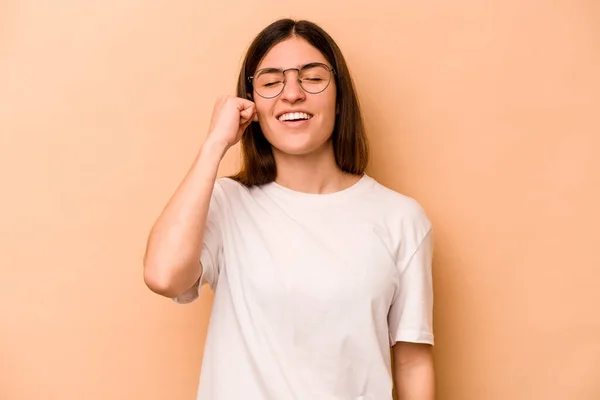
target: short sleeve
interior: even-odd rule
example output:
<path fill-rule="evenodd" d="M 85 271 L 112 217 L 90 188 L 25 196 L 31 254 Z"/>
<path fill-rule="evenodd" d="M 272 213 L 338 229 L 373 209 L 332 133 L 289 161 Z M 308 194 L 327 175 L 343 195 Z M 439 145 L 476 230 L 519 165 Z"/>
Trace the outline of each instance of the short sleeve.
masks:
<path fill-rule="evenodd" d="M 398 341 L 418 343 L 434 344 L 433 325 L 433 296 L 432 273 L 433 239 L 432 229 L 430 227 L 413 252 L 409 253 L 407 257 L 399 260 L 399 285 L 396 296 L 389 310 L 388 322 L 391 347 Z"/>
<path fill-rule="evenodd" d="M 188 290 L 173 299 L 175 302 L 183 304 L 190 303 L 197 299 L 202 285 L 206 283 L 214 290 L 216 286 L 220 272 L 223 254 L 222 244 L 223 246 L 221 225 L 225 201 L 223 190 L 217 181 L 215 184 L 211 198 L 204 231 L 201 255 L 200 260 L 202 267 L 202 273 L 198 281 Z"/>

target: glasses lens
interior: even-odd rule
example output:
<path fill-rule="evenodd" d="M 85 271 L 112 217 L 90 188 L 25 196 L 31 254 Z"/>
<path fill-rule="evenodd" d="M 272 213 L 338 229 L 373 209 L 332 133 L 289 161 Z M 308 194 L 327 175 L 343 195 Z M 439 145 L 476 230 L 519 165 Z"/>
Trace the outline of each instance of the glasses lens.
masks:
<path fill-rule="evenodd" d="M 301 69 L 300 74 L 300 78 L 302 87 L 306 92 L 316 94 L 314 93 L 319 93 L 326 89 L 329 84 L 331 76 L 330 70 L 326 66 L 322 65 L 310 65 Z"/>
<path fill-rule="evenodd" d="M 269 98 L 270 97 L 275 97 L 282 91 L 284 83 L 284 76 L 281 71 L 273 70 L 266 70 L 258 73 L 254 79 L 254 89 L 260 96 Z"/>

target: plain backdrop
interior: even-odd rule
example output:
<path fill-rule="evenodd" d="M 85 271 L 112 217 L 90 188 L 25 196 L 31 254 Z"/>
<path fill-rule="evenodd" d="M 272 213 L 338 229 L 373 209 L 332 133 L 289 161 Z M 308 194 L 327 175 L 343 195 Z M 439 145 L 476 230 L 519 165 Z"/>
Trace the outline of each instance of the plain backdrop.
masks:
<path fill-rule="evenodd" d="M 212 297 L 207 288 L 198 301 L 185 307 L 153 294 L 142 283 L 142 261 L 148 230 L 192 162 L 206 134 L 214 101 L 220 94 L 233 94 L 240 62 L 250 41 L 264 26 L 280 17 L 307 18 L 322 25 L 339 43 L 355 79 L 373 149 L 373 161 L 368 173 L 385 185 L 417 199 L 427 211 L 435 227 L 435 351 L 439 400 L 600 400 L 600 232 L 600 78 L 600 3 L 588 0 L 390 1 L 226 1 L 106 0 L 101 2 L 21 0 L 0 1 L 0 393 L 1 400 L 194 400 Z M 220 174 L 234 173 L 240 161 L 235 147 L 223 162 Z"/>

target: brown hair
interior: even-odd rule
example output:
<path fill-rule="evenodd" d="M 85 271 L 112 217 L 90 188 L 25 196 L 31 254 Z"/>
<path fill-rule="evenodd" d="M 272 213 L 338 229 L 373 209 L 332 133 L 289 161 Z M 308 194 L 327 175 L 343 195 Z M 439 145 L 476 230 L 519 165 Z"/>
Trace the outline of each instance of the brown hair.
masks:
<path fill-rule="evenodd" d="M 334 41 L 324 30 L 314 23 L 303 20 L 282 19 L 272 23 L 260 32 L 251 44 L 247 52 L 240 71 L 237 89 L 237 96 L 243 98 L 252 98 L 252 87 L 248 77 L 253 75 L 261 60 L 272 47 L 282 41 L 294 36 L 302 38 L 320 51 L 335 70 L 337 113 L 333 132 L 331 137 L 336 163 L 341 170 L 352 174 L 363 175 L 368 164 L 369 150 L 358 100 L 350 73 L 340 49 Z M 258 122 L 252 122 L 247 128 L 241 139 L 242 165 L 240 171 L 231 178 L 249 187 L 269 183 L 276 179 L 276 165 L 271 145 L 265 137 Z"/>

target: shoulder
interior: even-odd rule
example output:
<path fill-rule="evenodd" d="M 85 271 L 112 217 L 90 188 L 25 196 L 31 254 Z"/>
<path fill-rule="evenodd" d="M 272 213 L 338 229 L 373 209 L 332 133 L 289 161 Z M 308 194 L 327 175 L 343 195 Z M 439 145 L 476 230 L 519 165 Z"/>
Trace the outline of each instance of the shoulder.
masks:
<path fill-rule="evenodd" d="M 215 195 L 224 197 L 229 199 L 243 197 L 243 195 L 249 193 L 250 189 L 233 179 L 228 177 L 221 177 L 216 179 L 214 189 Z"/>
<path fill-rule="evenodd" d="M 367 192 L 364 209 L 368 209 L 368 214 L 377 221 L 376 228 L 381 237 L 388 245 L 391 251 L 398 260 L 403 259 L 413 253 L 426 238 L 431 238 L 432 224 L 423 206 L 415 198 L 383 185 L 373 179 L 370 188 Z"/>
<path fill-rule="evenodd" d="M 248 187 L 237 181 L 229 177 L 221 177 L 216 179 L 213 192 L 213 199 L 214 199 L 225 207 L 236 209 L 243 206 L 244 208 L 251 207 L 261 200 L 261 194 L 262 188 L 259 186 Z"/>
<path fill-rule="evenodd" d="M 383 185 L 373 178 L 369 177 L 372 182 L 371 188 L 368 192 L 369 201 L 385 219 L 393 223 L 409 226 L 418 226 L 425 230 L 430 230 L 431 224 L 426 211 L 419 201 L 412 197 Z"/>
<path fill-rule="evenodd" d="M 432 244 L 432 225 L 425 209 L 415 198 L 387 187 L 375 181 L 369 193 L 372 197 L 369 202 L 377 215 L 379 232 L 384 240 L 388 243 L 390 251 L 400 268 L 404 268 L 415 252 L 426 242 Z"/>

